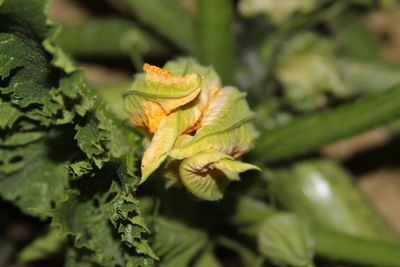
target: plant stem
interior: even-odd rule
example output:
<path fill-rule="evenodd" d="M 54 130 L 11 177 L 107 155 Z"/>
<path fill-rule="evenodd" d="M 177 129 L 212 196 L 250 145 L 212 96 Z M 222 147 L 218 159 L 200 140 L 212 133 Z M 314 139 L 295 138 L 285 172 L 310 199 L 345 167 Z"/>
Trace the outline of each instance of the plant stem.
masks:
<path fill-rule="evenodd" d="M 331 142 L 359 133 L 368 129 L 382 124 L 400 115 L 400 86 L 395 87 L 382 93 L 362 99 L 357 102 L 343 105 L 337 108 L 308 116 L 298 119 L 291 123 L 271 130 L 265 130 L 261 135 L 252 155 L 260 162 L 269 163 L 285 159 L 311 151 Z"/>
<path fill-rule="evenodd" d="M 194 18 L 175 0 L 117 0 L 142 21 L 146 23 L 181 48 L 187 51 L 192 52 L 196 51 L 194 33 Z"/>
<path fill-rule="evenodd" d="M 126 56 L 130 56 L 134 54 L 144 54 L 161 55 L 168 52 L 167 46 L 149 33 L 136 26 L 134 23 L 128 20 L 113 18 L 95 19 L 71 25 L 63 25 L 62 31 L 57 37 L 58 44 L 71 54 L 78 56 L 100 56 L 105 57 Z"/>
<path fill-rule="evenodd" d="M 199 14 L 199 40 L 200 58 L 203 64 L 208 64 L 213 65 L 225 84 L 232 84 L 234 65 L 234 51 L 233 22 L 233 5 L 231 0 L 198 0 Z"/>
<path fill-rule="evenodd" d="M 372 94 L 384 91 L 400 83 L 400 77 L 399 75 L 400 67 L 376 60 L 367 60 L 338 57 L 337 62 L 341 75 L 346 83 L 350 88 L 352 94 L 356 93 L 361 94 Z"/>
<path fill-rule="evenodd" d="M 319 255 L 334 260 L 342 261 L 371 266 L 400 266 L 400 246 L 393 244 L 374 241 L 359 238 L 330 231 L 319 226 L 313 225 L 312 229 L 315 240 L 315 252 Z"/>

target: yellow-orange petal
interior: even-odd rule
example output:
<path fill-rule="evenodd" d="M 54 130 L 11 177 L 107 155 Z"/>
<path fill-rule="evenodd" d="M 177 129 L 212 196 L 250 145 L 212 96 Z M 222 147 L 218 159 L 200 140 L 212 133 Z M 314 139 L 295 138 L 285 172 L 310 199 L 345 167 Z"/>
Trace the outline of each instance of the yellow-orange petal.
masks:
<path fill-rule="evenodd" d="M 200 79 L 198 75 L 194 74 L 189 74 L 182 76 L 176 76 L 167 71 L 145 63 L 144 68 L 145 74 L 138 75 L 131 89 L 126 95 L 126 108 L 130 116 L 131 123 L 136 126 L 140 126 L 148 128 L 151 133 L 155 133 L 162 119 L 176 109 L 194 100 L 200 94 Z"/>

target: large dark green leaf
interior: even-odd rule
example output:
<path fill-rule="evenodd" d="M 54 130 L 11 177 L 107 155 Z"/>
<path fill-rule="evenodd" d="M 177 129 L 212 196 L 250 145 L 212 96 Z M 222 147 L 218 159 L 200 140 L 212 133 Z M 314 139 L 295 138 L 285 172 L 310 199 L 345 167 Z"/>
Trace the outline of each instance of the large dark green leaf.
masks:
<path fill-rule="evenodd" d="M 74 236 L 76 249 L 69 248 L 67 263 L 71 265 L 134 266 L 150 266 L 157 258 L 147 243 L 149 232 L 138 210 L 138 201 L 133 197 L 134 185 L 138 180 L 134 175 L 135 151 L 137 135 L 122 122 L 116 119 L 105 104 L 87 84 L 81 71 L 76 70 L 69 59 L 52 41 L 58 28 L 48 23 L 43 11 L 49 1 L 33 0 L 7 0 L 0 9 L 0 111 L 5 114 L 0 118 L 0 194 L 2 198 L 12 201 L 21 208 L 23 212 L 42 217 L 48 215 L 53 217 L 53 224 L 61 229 L 62 234 Z"/>
<path fill-rule="evenodd" d="M 20 0 L 22 1 L 5 1 L 0 10 L 0 18 L 1 22 L 0 29 L 0 76 L 3 80 L 0 86 L 0 90 L 1 94 L 9 94 L 12 102 L 22 107 L 26 107 L 31 104 L 38 104 L 42 106 L 42 110 L 43 116 L 48 116 L 55 113 L 58 105 L 52 101 L 49 91 L 53 86 L 57 85 L 57 70 L 51 66 L 49 53 L 43 48 L 41 44 L 45 36 L 50 32 L 50 28 L 46 24 L 45 18 L 42 14 L 45 1 Z"/>
<path fill-rule="evenodd" d="M 75 245 L 78 249 L 73 254 L 77 256 L 84 256 L 90 262 L 95 262 L 103 266 L 131 266 L 151 266 L 153 262 L 157 258 L 148 245 L 144 236 L 149 233 L 144 221 L 137 210 L 138 202 L 121 190 L 116 183 L 112 183 L 110 188 L 106 188 L 111 185 L 105 181 L 100 181 L 101 183 L 106 182 L 106 185 L 97 186 L 94 191 L 105 190 L 104 192 L 98 192 L 92 195 L 86 190 L 80 194 L 76 191 L 70 191 L 68 199 L 59 205 L 59 206 L 53 213 L 53 220 L 52 224 L 59 227 L 64 234 L 69 234 L 73 236 Z M 83 181 L 86 186 L 89 181 Z"/>
<path fill-rule="evenodd" d="M 63 138 L 66 137 L 59 131 L 46 132 L 47 137 L 38 142 L 23 146 L 10 148 L 0 147 L 0 195 L 4 198 L 19 206 L 25 212 L 38 216 L 37 209 L 49 209 L 58 201 L 64 197 L 64 189 L 67 185 L 68 181 L 68 176 L 67 171 L 64 165 L 67 159 L 58 152 L 63 151 L 69 151 L 64 145 L 68 145 Z"/>

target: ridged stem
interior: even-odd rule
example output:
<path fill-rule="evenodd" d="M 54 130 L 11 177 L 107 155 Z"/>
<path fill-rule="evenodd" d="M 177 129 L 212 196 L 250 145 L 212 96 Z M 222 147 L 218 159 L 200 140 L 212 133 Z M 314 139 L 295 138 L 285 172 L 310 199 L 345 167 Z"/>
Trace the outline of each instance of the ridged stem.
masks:
<path fill-rule="evenodd" d="M 274 162 L 312 151 L 324 145 L 361 132 L 373 127 L 378 126 L 395 118 L 400 116 L 400 85 L 373 96 L 367 97 L 353 103 L 345 104 L 337 108 L 306 116 L 286 125 L 270 130 L 263 131 L 253 151 L 252 155 L 258 162 L 269 163 Z"/>
<path fill-rule="evenodd" d="M 203 64 L 213 65 L 216 70 L 221 77 L 224 84 L 228 85 L 232 83 L 234 68 L 234 47 L 233 24 L 233 4 L 231 0 L 198 0 L 199 18 L 199 49 L 200 59 Z"/>

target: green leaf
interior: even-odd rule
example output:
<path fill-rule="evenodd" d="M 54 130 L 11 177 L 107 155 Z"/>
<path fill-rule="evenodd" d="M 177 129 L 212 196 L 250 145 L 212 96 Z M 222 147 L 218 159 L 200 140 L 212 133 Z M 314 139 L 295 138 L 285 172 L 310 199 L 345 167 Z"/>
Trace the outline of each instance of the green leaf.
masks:
<path fill-rule="evenodd" d="M 28 262 L 46 258 L 46 257 L 55 253 L 62 248 L 61 247 L 66 240 L 61 235 L 59 231 L 55 228 L 50 228 L 48 232 L 44 235 L 43 235 L 36 239 L 21 251 L 18 256 L 18 262 Z"/>
<path fill-rule="evenodd" d="M 85 160 L 81 160 L 70 164 L 67 166 L 73 174 L 78 177 L 88 174 L 93 170 L 93 166 L 92 165 L 89 161 Z"/>
<path fill-rule="evenodd" d="M 50 39 L 44 39 L 56 32 L 56 28 L 49 26 L 43 13 L 47 1 L 18 0 L 16 1 L 6 1 L 0 11 L 0 18 L 2 22 L 0 26 L 0 77 L 2 81 L 0 85 L 0 102 L 7 102 L 24 113 L 24 117 L 37 121 L 42 125 L 47 126 L 57 124 L 64 124 L 70 122 L 76 112 L 72 108 L 66 109 L 64 103 L 69 102 L 72 107 L 81 103 L 77 100 L 79 88 L 76 84 L 76 77 L 82 74 L 76 73 L 70 77 L 63 75 L 62 71 L 51 65 L 52 56 L 46 49 L 48 48 L 58 56 L 53 61 L 59 61 L 61 52 L 51 45 Z M 68 68 L 66 58 L 60 66 Z M 23 10 L 19 6 L 24 6 Z M 43 41 L 46 45 L 42 45 Z"/>
<path fill-rule="evenodd" d="M 323 159 L 314 159 L 316 160 L 300 161 L 295 164 L 266 173 L 269 183 L 272 195 L 286 208 L 307 220 L 318 224 L 338 232 L 375 240 L 394 242 L 399 240 L 395 232 L 375 209 L 364 195 L 360 191 L 352 181 L 352 177 L 342 168 L 334 162 Z"/>
<path fill-rule="evenodd" d="M 39 139 L 46 133 L 43 132 L 19 132 L 5 137 L 4 140 L 0 140 L 0 145 L 3 146 L 15 146 L 24 145 L 30 143 Z"/>
<path fill-rule="evenodd" d="M 120 158 L 136 147 L 137 135 L 130 129 L 121 122 L 116 119 L 112 113 L 99 109 L 98 108 L 95 112 L 88 115 L 86 123 L 82 125 L 77 125 L 76 128 L 77 132 L 75 136 L 79 146 L 86 155 L 98 168 L 102 168 L 104 163 L 110 161 L 111 158 Z"/>
<path fill-rule="evenodd" d="M 261 222 L 268 216 L 275 212 L 273 208 L 268 206 L 265 202 L 256 199 L 245 195 L 238 198 L 236 203 L 234 212 L 231 219 L 235 224 L 240 225 L 255 225 Z"/>
<path fill-rule="evenodd" d="M 48 1 L 18 0 L 8 0 L 0 10 L 0 41 L 0 74 L 2 80 L 0 84 L 0 107 L 8 114 L 1 120 L 0 173 L 0 193 L 2 197 L 15 203 L 25 212 L 38 216 L 53 216 L 53 225 L 59 225 L 64 236 L 69 233 L 75 236 L 75 245 L 80 248 L 76 250 L 68 249 L 67 265 L 79 261 L 78 266 L 98 264 L 104 266 L 151 266 L 156 257 L 147 243 L 148 230 L 138 212 L 137 202 L 131 195 L 138 180 L 133 174 L 135 161 L 134 152 L 137 135 L 122 122 L 116 119 L 92 88 L 88 87 L 81 71 L 77 71 L 71 60 L 52 42 L 58 29 L 46 21 L 47 17 L 42 13 Z M 118 178 L 124 185 L 110 189 L 112 178 Z M 74 140 L 74 127 L 76 131 L 77 146 Z M 129 211 L 124 210 L 125 206 L 129 206 Z"/>
<path fill-rule="evenodd" d="M 287 213 L 279 213 L 266 218 L 262 225 L 260 227 L 258 235 L 258 245 L 259 251 L 273 261 L 278 263 L 301 267 L 314 266 L 312 262 L 313 250 L 313 240 L 306 225 L 295 215 Z"/>
<path fill-rule="evenodd" d="M 254 251 L 253 250 L 253 249 L 248 247 L 241 243 L 232 239 L 225 237 L 221 237 L 219 238 L 218 239 L 218 244 L 231 250 L 235 252 L 239 255 L 244 266 L 249 267 L 262 267 L 265 260 L 265 256 L 259 254 Z"/>
<path fill-rule="evenodd" d="M 67 185 L 68 181 L 68 176 L 67 171 L 64 165 L 68 158 L 52 155 L 61 151 L 66 152 L 70 150 L 62 145 L 68 145 L 60 132 L 53 131 L 47 134 L 46 138 L 40 141 L 32 143 L 28 145 L 15 148 L 10 148 L 0 147 L 0 195 L 5 199 L 11 201 L 27 213 L 38 216 L 38 210 L 48 210 L 52 208 L 52 205 L 60 200 L 64 197 L 64 189 Z"/>
<path fill-rule="evenodd" d="M 81 106 L 79 106 L 78 114 L 82 116 L 86 114 L 86 115 L 82 123 L 76 126 L 77 133 L 74 138 L 78 141 L 78 145 L 86 155 L 98 168 L 102 167 L 104 163 L 109 161 L 113 158 L 120 158 L 124 156 L 135 149 L 138 138 L 137 134 L 122 121 L 121 121 L 113 114 L 108 105 L 102 98 L 97 95 L 96 90 L 90 87 L 83 81 L 81 83 L 80 90 L 83 100 Z M 86 112 L 89 110 L 93 110 L 90 112 Z"/>
<path fill-rule="evenodd" d="M 99 127 L 99 122 L 95 117 L 91 116 L 88 120 L 88 123 L 83 126 L 78 125 L 76 129 L 77 131 L 75 138 L 77 141 L 79 146 L 89 159 L 93 160 L 95 164 L 98 168 L 102 167 L 104 161 L 108 161 L 110 156 L 105 153 L 106 149 L 104 146 L 104 142 L 107 140 L 103 133 Z"/>
<path fill-rule="evenodd" d="M 73 267 L 77 266 L 88 267 L 98 267 L 98 264 L 95 263 L 91 260 L 90 255 L 84 254 L 84 255 L 77 253 L 79 252 L 71 247 L 69 248 L 68 248 L 66 252 L 65 263 L 65 267 Z"/>
<path fill-rule="evenodd" d="M 51 102 L 51 97 L 47 90 L 55 84 L 57 75 L 49 61 L 49 55 L 41 45 L 41 40 L 49 31 L 49 27 L 46 25 L 44 16 L 42 15 L 44 6 L 42 1 L 34 1 L 6 1 L 0 10 L 0 18 L 2 22 L 0 26 L 0 77 L 6 81 L 6 87 L 1 86 L 1 94 L 10 94 L 12 102 L 24 107 L 34 103 L 43 105 L 43 113 L 48 115 L 54 112 L 54 103 Z M 19 8 L 24 4 L 24 9 Z"/>
<path fill-rule="evenodd" d="M 113 214 L 110 219 L 115 228 L 121 236 L 121 240 L 129 247 L 136 249 L 137 253 L 147 255 L 154 259 L 158 259 L 158 258 L 147 243 L 148 242 L 141 241 L 142 234 L 148 234 L 151 232 L 147 227 L 144 219 L 141 215 L 139 211 L 139 201 L 135 199 L 128 194 L 119 191 L 121 190 L 114 182 L 111 187 L 110 191 L 116 193 L 117 197 L 112 201 L 113 209 Z"/>
<path fill-rule="evenodd" d="M 79 88 L 76 84 L 83 80 L 76 79 L 81 73 L 68 76 L 51 64 L 52 57 L 42 44 L 46 38 L 55 33 L 55 28 L 50 26 L 43 12 L 47 1 L 17 0 L 15 1 L 5 1 L 0 10 L 0 18 L 2 22 L 0 26 L 0 110 L 2 114 L 0 132 L 0 152 L 1 156 L 0 165 L 0 178 L 1 184 L 0 193 L 3 198 L 12 201 L 24 211 L 30 214 L 39 216 L 38 211 L 48 210 L 64 197 L 64 191 L 68 184 L 68 175 L 65 166 L 68 162 L 77 152 L 74 145 L 69 142 L 72 141 L 71 127 L 61 128 L 49 127 L 57 125 L 70 123 L 79 108 L 81 103 L 78 99 Z"/>
<path fill-rule="evenodd" d="M 1 90 L 2 94 L 11 94 L 12 102 L 21 106 L 25 107 L 33 103 L 40 104 L 47 106 L 51 99 L 47 89 L 51 87 L 54 81 L 52 78 L 52 69 L 48 62 L 46 53 L 34 37 L 27 35 L 30 33 L 7 33 L 8 29 L 0 28 L 0 50 L 5 52 L 0 58 L 0 65 L 1 63 L 0 74 L 3 79 L 8 77 L 11 71 L 15 73 L 10 78 L 6 80 L 9 85 Z M 29 63 L 33 58 L 35 64 Z M 2 19 L 7 19 L 3 14 Z M 3 22 L 1 27 L 4 27 Z"/>
<path fill-rule="evenodd" d="M 2 103 L 0 98 L 0 114 L 2 115 L 0 118 L 0 130 L 2 129 L 11 128 L 16 121 L 21 115 L 22 117 L 22 112 L 11 104 L 9 103 Z"/>
<path fill-rule="evenodd" d="M 112 266 L 119 265 L 124 266 L 130 262 L 137 261 L 136 257 L 142 259 L 141 263 L 133 266 L 151 266 L 152 262 L 157 258 L 147 243 L 143 235 L 149 233 L 142 217 L 138 213 L 137 208 L 138 202 L 122 191 L 120 187 L 113 182 L 110 187 L 104 184 L 94 190 L 94 195 L 89 197 L 88 192 L 84 192 L 80 194 L 76 191 L 71 191 L 67 200 L 60 204 L 56 210 L 52 212 L 53 219 L 52 225 L 60 228 L 63 234 L 68 234 L 74 236 L 74 241 L 75 245 L 78 249 L 75 253 L 78 255 L 86 255 L 88 262 L 94 262 L 104 266 Z M 87 186 L 87 181 L 82 181 L 84 186 Z M 98 189 L 107 191 L 101 193 Z M 102 183 L 106 182 L 103 177 Z"/>
<path fill-rule="evenodd" d="M 207 249 L 205 252 L 200 255 L 193 266 L 196 267 L 220 267 L 221 265 L 213 253 L 211 249 Z"/>
<path fill-rule="evenodd" d="M 185 225 L 177 221 L 159 216 L 155 219 L 154 226 L 154 238 L 152 246 L 160 259 L 159 266 L 165 267 L 188 266 L 190 261 L 192 260 L 207 243 L 207 236 L 203 231 Z"/>
<path fill-rule="evenodd" d="M 82 199 L 75 193 L 70 193 L 68 200 L 60 204 L 55 212 L 54 211 L 52 224 L 55 226 L 59 226 L 61 231 L 75 236 L 75 245 L 79 248 L 85 247 L 91 251 L 91 260 L 100 264 L 108 266 L 118 265 L 123 265 L 124 261 L 123 251 L 117 239 L 114 239 L 113 234 L 113 230 L 109 225 L 108 218 L 110 210 L 103 207 L 96 207 L 94 201 L 95 198 L 86 200 Z M 97 197 L 96 201 L 100 201 Z"/>
<path fill-rule="evenodd" d="M 110 110 L 106 103 L 105 103 L 99 98 L 96 103 L 96 107 L 95 111 L 96 117 L 99 122 L 98 126 L 100 130 L 102 130 L 108 141 L 107 141 L 105 145 L 111 157 L 116 158 L 120 158 L 126 155 L 126 154 L 135 150 L 138 139 L 138 135 L 133 130 L 133 129 L 127 126 L 124 121 L 118 120 Z M 93 97 L 96 98 L 95 92 L 92 88 Z"/>

